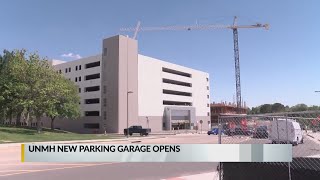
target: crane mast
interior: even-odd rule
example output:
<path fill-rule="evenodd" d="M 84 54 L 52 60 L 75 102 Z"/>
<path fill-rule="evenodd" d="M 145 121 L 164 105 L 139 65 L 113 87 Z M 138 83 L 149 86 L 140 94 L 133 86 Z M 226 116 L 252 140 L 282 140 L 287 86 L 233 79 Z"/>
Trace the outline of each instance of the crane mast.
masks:
<path fill-rule="evenodd" d="M 237 25 L 237 18 L 235 15 L 233 25 L 198 25 L 200 24 L 185 26 L 174 26 L 152 27 L 140 27 L 140 20 L 135 28 L 121 28 L 120 31 L 133 31 L 134 33 L 134 37 L 133 35 L 134 40 L 137 36 L 138 31 L 169 31 L 186 30 L 190 31 L 191 30 L 203 30 L 222 29 L 232 29 L 233 33 L 234 49 L 235 73 L 236 83 L 236 96 L 237 112 L 239 115 L 242 111 L 241 112 L 242 104 L 241 90 L 240 73 L 240 62 L 239 55 L 238 34 L 238 29 L 260 28 L 265 28 L 266 30 L 270 29 L 268 24 L 262 24 L 258 23 L 253 25 Z"/>
<path fill-rule="evenodd" d="M 237 113 L 240 114 L 241 112 L 242 102 L 241 93 L 241 89 L 240 72 L 240 66 L 239 53 L 238 36 L 238 29 L 234 27 L 233 32 L 234 47 L 234 51 L 235 69 L 236 87 L 236 93 L 237 109 Z M 234 17 L 234 21 L 233 26 L 236 27 L 237 19 L 237 17 Z"/>

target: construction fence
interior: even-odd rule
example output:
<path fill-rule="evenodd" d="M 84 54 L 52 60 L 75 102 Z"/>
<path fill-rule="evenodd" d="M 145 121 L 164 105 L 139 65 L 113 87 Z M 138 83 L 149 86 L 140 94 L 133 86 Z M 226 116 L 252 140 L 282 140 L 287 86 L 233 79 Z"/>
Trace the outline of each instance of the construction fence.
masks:
<path fill-rule="evenodd" d="M 219 179 L 247 179 L 301 179 L 299 178 L 309 179 L 315 177 L 320 177 L 320 111 L 307 111 L 303 112 L 299 112 L 247 115 L 221 115 L 218 120 L 219 124 L 219 144 L 292 144 L 293 161 L 289 163 L 220 163 L 219 168 Z"/>

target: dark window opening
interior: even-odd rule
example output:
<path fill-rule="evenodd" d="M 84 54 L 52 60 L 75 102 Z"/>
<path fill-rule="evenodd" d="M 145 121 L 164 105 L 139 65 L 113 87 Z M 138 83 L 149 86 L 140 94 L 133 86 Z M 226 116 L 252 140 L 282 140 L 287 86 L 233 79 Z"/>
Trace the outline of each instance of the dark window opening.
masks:
<path fill-rule="evenodd" d="M 79 93 L 81 93 L 81 88 L 79 88 Z"/>
<path fill-rule="evenodd" d="M 167 100 L 163 101 L 163 105 L 175 105 L 188 106 L 192 106 L 192 103 L 190 102 L 186 102 L 172 101 L 165 101 Z"/>
<path fill-rule="evenodd" d="M 76 72 L 78 70 L 78 66 L 76 66 L 75 68 Z"/>
<path fill-rule="evenodd" d="M 89 80 L 96 79 L 100 78 L 100 73 L 96 74 L 94 74 L 85 76 L 85 80 Z"/>
<path fill-rule="evenodd" d="M 207 86 L 207 90 L 209 90 L 209 86 Z"/>
<path fill-rule="evenodd" d="M 103 101 L 103 106 L 106 107 L 107 103 L 106 98 L 104 98 Z"/>
<path fill-rule="evenodd" d="M 69 72 L 71 72 L 71 68 L 69 66 Z"/>
<path fill-rule="evenodd" d="M 208 100 L 209 99 L 209 95 L 207 95 Z"/>
<path fill-rule="evenodd" d="M 75 82 L 77 82 L 77 77 L 75 77 Z"/>
<path fill-rule="evenodd" d="M 209 78 L 206 78 L 207 82 L 209 81 Z"/>
<path fill-rule="evenodd" d="M 184 82 L 173 80 L 167 79 L 163 79 L 163 83 L 166 83 L 171 84 L 184 86 L 188 87 L 192 87 L 192 85 L 193 84 Z"/>
<path fill-rule="evenodd" d="M 94 98 L 92 99 L 85 99 L 85 104 L 96 104 L 100 103 L 100 99 L 98 98 Z"/>
<path fill-rule="evenodd" d="M 171 69 L 165 68 L 163 66 L 162 71 L 165 72 L 178 75 L 187 77 L 191 77 L 191 74 L 179 71 Z"/>
<path fill-rule="evenodd" d="M 60 75 L 62 72 L 60 69 L 59 71 Z"/>
<path fill-rule="evenodd" d="M 178 91 L 168 90 L 163 89 L 163 94 L 179 95 L 182 96 L 192 96 L 192 93 Z"/>
<path fill-rule="evenodd" d="M 94 86 L 90 87 L 87 87 L 85 88 L 85 92 L 90 92 L 99 91 L 100 90 L 100 86 Z"/>
<path fill-rule="evenodd" d="M 208 111 L 207 116 L 210 116 L 210 113 Z"/>
<path fill-rule="evenodd" d="M 106 119 L 107 113 L 105 110 L 103 113 L 103 119 L 106 120 L 107 118 Z"/>
<path fill-rule="evenodd" d="M 79 81 L 81 81 L 81 75 L 79 78 Z"/>
<path fill-rule="evenodd" d="M 100 115 L 99 111 L 85 111 L 85 116 L 99 116 Z"/>
<path fill-rule="evenodd" d="M 81 65 L 79 65 L 79 70 L 81 70 Z"/>
<path fill-rule="evenodd" d="M 100 124 L 98 123 L 84 123 L 84 128 L 91 129 L 99 129 L 100 128 Z"/>
<path fill-rule="evenodd" d="M 103 86 L 103 93 L 106 94 L 106 86 Z"/>
<path fill-rule="evenodd" d="M 68 71 L 67 67 L 65 70 L 65 73 L 69 72 Z"/>
<path fill-rule="evenodd" d="M 98 62 L 94 62 L 86 64 L 85 67 L 86 69 L 100 66 L 100 61 L 96 61 Z"/>

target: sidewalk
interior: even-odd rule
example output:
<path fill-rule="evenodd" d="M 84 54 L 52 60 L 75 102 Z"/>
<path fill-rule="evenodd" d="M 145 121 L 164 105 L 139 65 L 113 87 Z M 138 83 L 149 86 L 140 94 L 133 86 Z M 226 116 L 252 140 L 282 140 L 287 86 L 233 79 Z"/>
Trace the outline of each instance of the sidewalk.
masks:
<path fill-rule="evenodd" d="M 192 175 L 186 176 L 176 177 L 164 179 L 161 180 L 217 180 L 219 179 L 219 175 L 217 171 L 213 172 L 205 173 Z"/>
<path fill-rule="evenodd" d="M 128 138 L 110 139 L 101 139 L 87 140 L 83 140 L 65 141 L 56 141 L 38 142 L 28 142 L 14 143 L 10 143 L 0 144 L 0 147 L 6 147 L 19 146 L 22 144 L 68 144 L 85 143 L 90 143 L 105 142 L 109 142 L 126 141 L 136 141 L 146 139 L 154 139 L 167 138 L 163 136 L 151 136 L 149 137 L 132 137 Z"/>
<path fill-rule="evenodd" d="M 320 132 L 314 132 L 316 133 L 312 132 L 308 132 L 307 136 L 308 136 L 316 140 L 320 141 Z"/>

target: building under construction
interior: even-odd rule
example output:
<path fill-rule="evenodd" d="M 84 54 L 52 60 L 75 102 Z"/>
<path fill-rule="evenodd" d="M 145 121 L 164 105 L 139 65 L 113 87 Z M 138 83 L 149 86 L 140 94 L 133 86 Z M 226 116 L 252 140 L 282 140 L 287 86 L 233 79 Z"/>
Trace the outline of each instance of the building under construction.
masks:
<path fill-rule="evenodd" d="M 243 106 L 238 109 L 237 106 L 237 104 L 228 102 L 230 103 L 225 102 L 217 103 L 214 102 L 210 104 L 211 118 L 211 123 L 213 126 L 218 124 L 218 118 L 219 116 L 228 115 L 233 115 L 238 114 L 236 115 L 243 114 L 247 114 L 247 108 L 245 103 L 244 102 Z"/>

